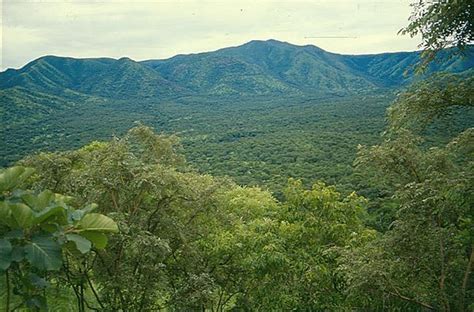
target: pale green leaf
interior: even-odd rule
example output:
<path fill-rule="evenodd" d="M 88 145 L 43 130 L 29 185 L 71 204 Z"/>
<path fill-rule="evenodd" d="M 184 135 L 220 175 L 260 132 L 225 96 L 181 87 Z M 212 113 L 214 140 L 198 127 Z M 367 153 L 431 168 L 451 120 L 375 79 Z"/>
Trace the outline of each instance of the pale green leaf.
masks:
<path fill-rule="evenodd" d="M 20 184 L 26 180 L 30 175 L 34 173 L 34 169 L 30 168 L 27 168 L 19 166 L 8 168 L 0 172 L 0 192 L 9 191 L 13 189 Z"/>
<path fill-rule="evenodd" d="M 25 229 L 31 227 L 32 224 L 34 219 L 34 215 L 32 210 L 27 205 L 20 203 L 16 203 L 18 204 L 10 204 L 12 214 L 19 226 Z"/>
<path fill-rule="evenodd" d="M 81 231 L 88 231 L 109 232 L 114 233 L 118 232 L 118 227 L 116 223 L 110 218 L 101 214 L 91 213 L 86 215 L 79 221 L 77 225 Z"/>
<path fill-rule="evenodd" d="M 63 216 L 63 218 L 64 222 L 66 219 L 66 208 L 65 208 L 61 206 L 50 206 L 38 213 L 36 213 L 33 222 L 34 225 L 39 224 L 43 222 L 49 218 L 55 216 Z"/>
<path fill-rule="evenodd" d="M 51 202 L 55 197 L 54 193 L 48 190 L 46 190 L 37 195 L 31 194 L 26 194 L 22 195 L 22 200 L 35 211 L 40 211 L 46 208 Z"/>
<path fill-rule="evenodd" d="M 80 235 L 76 234 L 67 234 L 66 237 L 69 241 L 71 241 L 75 243 L 77 249 L 83 254 L 84 254 L 90 251 L 91 247 L 91 241 Z"/>
<path fill-rule="evenodd" d="M 0 223 L 8 226 L 8 227 L 12 228 L 16 227 L 17 224 L 11 212 L 11 206 L 12 205 L 7 202 L 0 202 Z"/>
<path fill-rule="evenodd" d="M 94 247 L 98 249 L 103 249 L 106 247 L 108 240 L 107 236 L 104 233 L 92 231 L 84 231 L 79 234 L 83 236 L 93 243 Z"/>

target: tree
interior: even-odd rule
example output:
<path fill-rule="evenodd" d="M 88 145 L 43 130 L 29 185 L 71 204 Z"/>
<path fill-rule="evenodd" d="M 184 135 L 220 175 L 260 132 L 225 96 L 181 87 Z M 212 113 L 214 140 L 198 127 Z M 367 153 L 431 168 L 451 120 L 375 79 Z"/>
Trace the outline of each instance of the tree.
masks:
<path fill-rule="evenodd" d="M 262 196 L 235 197 L 230 203 L 237 216 L 245 215 L 239 225 L 226 233 L 226 246 L 238 246 L 229 248 L 234 250 L 231 265 L 236 274 L 230 277 L 236 281 L 235 309 L 264 311 L 273 310 L 336 310 L 344 308 L 345 298 L 345 282 L 341 272 L 342 265 L 339 261 L 343 250 L 350 250 L 356 246 L 362 245 L 373 238 L 374 232 L 363 225 L 365 199 L 353 194 L 343 197 L 332 187 L 316 182 L 311 189 L 305 189 L 299 180 L 290 180 L 285 191 L 286 201 L 279 206 Z M 249 214 L 246 210 L 253 207 L 255 214 L 250 218 L 246 218 Z"/>
<path fill-rule="evenodd" d="M 466 49 L 470 49 L 469 45 L 474 39 L 474 4 L 469 0 L 426 1 L 422 0 L 412 4 L 413 10 L 409 25 L 399 31 L 412 37 L 421 33 L 422 41 L 419 46 L 423 49 L 421 62 L 419 68 L 422 72 L 433 61 L 440 51 L 447 47 L 456 47 L 457 50 L 450 49 L 445 54 L 452 57 Z M 474 89 L 472 70 L 462 76 L 451 74 L 440 74 L 423 81 L 414 84 L 406 91 L 401 94 L 389 110 L 389 115 L 391 126 L 397 128 L 418 123 L 425 126 L 437 118 L 450 114 L 454 110 L 460 107 L 466 107 L 472 110 L 473 104 L 472 96 Z"/>
<path fill-rule="evenodd" d="M 117 223 L 104 215 L 90 212 L 97 206 L 93 205 L 84 206 L 80 209 L 74 209 L 75 204 L 73 198 L 51 192 L 46 190 L 39 193 L 28 190 L 20 189 L 21 185 L 34 173 L 34 169 L 17 166 L 0 170 L 0 272 L 5 273 L 6 287 L 6 297 L 5 301 L 6 311 L 10 311 L 11 303 L 15 301 L 14 310 L 21 307 L 26 307 L 35 310 L 47 308 L 45 291 L 51 280 L 62 278 L 69 280 L 65 283 L 72 287 L 77 295 L 79 311 L 84 311 L 86 302 L 84 295 L 84 288 L 89 287 L 82 283 L 78 284 L 71 282 L 69 278 L 71 265 L 81 266 L 81 262 L 98 249 L 104 249 L 107 243 L 107 233 L 118 233 Z M 53 271 L 58 271 L 57 275 L 50 276 Z M 12 289 L 16 298 L 11 299 Z"/>
<path fill-rule="evenodd" d="M 435 121 L 446 119 L 461 109 L 465 113 L 469 114 L 474 106 L 474 99 L 471 94 L 474 94 L 474 77 L 449 74 L 438 74 L 425 80 L 417 82 L 410 86 L 407 90 L 400 94 L 396 101 L 392 104 L 388 110 L 388 116 L 391 130 L 396 130 L 402 128 L 409 128 L 413 130 L 419 130 L 424 129 Z"/>
<path fill-rule="evenodd" d="M 227 219 L 216 210 L 216 192 L 233 185 L 225 180 L 216 180 L 209 176 L 196 174 L 185 166 L 183 158 L 178 152 L 179 146 L 175 137 L 155 134 L 149 127 L 140 126 L 130 130 L 126 135 L 108 142 L 95 142 L 75 151 L 56 153 L 45 153 L 27 158 L 24 163 L 36 168 L 40 174 L 35 187 L 49 187 L 75 197 L 85 203 L 92 200 L 98 203 L 101 212 L 115 218 L 122 231 L 110 240 L 108 250 L 99 253 L 92 267 L 99 300 L 106 309 L 131 311 L 169 309 L 198 309 L 210 307 L 215 297 L 215 283 L 210 277 L 207 264 L 210 260 L 205 258 L 200 248 L 202 239 L 221 229 L 221 223 Z M 216 263 L 224 261 L 217 258 Z"/>
<path fill-rule="evenodd" d="M 472 189 L 474 184 L 473 167 L 473 129 L 469 127 L 470 123 L 458 125 L 462 132 L 452 136 L 451 129 L 445 126 L 443 133 L 450 138 L 450 143 L 444 146 L 430 146 L 424 143 L 422 137 L 414 135 L 410 130 L 424 129 L 428 125 L 436 125 L 438 119 L 447 117 L 456 110 L 462 109 L 465 115 L 472 110 L 473 81 L 471 77 L 442 74 L 417 83 L 399 97 L 389 110 L 390 123 L 382 144 L 368 148 L 361 147 L 356 164 L 359 168 L 375 169 L 378 174 L 371 176 L 376 182 L 393 190 L 393 199 L 398 205 L 394 219 L 388 230 L 377 239 L 347 255 L 348 270 L 346 271 L 352 305 L 381 309 L 461 311 L 472 310 L 474 299 L 473 282 L 471 274 L 474 261 L 474 248 L 473 215 L 474 200 Z M 411 22 L 402 32 L 412 35 L 422 34 L 423 59 L 421 69 L 433 60 L 437 52 L 448 46 L 455 46 L 461 50 L 473 40 L 473 6 L 471 1 L 448 1 L 435 2 L 421 1 L 415 4 Z"/>
<path fill-rule="evenodd" d="M 419 46 L 423 49 L 421 67 L 423 68 L 434 59 L 437 53 L 444 48 L 453 46 L 462 51 L 464 48 L 474 40 L 474 5 L 471 0 L 456 0 L 436 1 L 420 0 L 410 5 L 414 8 L 412 14 L 409 18 L 410 22 L 408 26 L 400 30 L 400 34 L 408 34 L 413 37 L 421 33 L 422 41 Z"/>
<path fill-rule="evenodd" d="M 376 167 L 384 180 L 379 179 L 379 183 L 389 183 L 395 190 L 394 196 L 399 205 L 396 217 L 389 230 L 377 240 L 349 256 L 349 280 L 355 294 L 361 291 L 373 298 L 386 298 L 383 304 L 415 309 L 419 306 L 433 310 L 452 311 L 463 311 L 471 308 L 474 297 L 471 274 L 474 258 L 474 234 L 472 225 L 474 198 L 469 190 L 474 186 L 473 165 L 473 129 L 468 129 L 446 146 L 441 148 L 432 148 L 426 151 L 417 144 L 420 140 L 408 132 L 386 141 L 382 145 L 362 150 L 359 157 L 359 165 Z M 370 305 L 382 304 L 373 299 Z"/>

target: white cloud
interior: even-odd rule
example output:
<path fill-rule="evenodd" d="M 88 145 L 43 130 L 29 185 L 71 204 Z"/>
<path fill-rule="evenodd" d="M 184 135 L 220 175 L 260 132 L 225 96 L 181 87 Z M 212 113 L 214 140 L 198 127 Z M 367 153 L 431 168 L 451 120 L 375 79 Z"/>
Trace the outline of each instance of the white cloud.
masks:
<path fill-rule="evenodd" d="M 275 39 L 297 44 L 313 44 L 332 52 L 357 54 L 416 49 L 418 40 L 396 35 L 399 29 L 406 25 L 410 13 L 409 0 L 376 0 L 262 1 L 148 1 L 144 2 L 136 1 L 21 1 L 3 1 L 2 50 L 2 68 L 19 67 L 40 56 L 50 54 L 78 57 L 117 57 L 127 56 L 137 60 L 171 57 L 176 54 L 209 51 L 228 46 L 235 46 L 254 39 Z"/>

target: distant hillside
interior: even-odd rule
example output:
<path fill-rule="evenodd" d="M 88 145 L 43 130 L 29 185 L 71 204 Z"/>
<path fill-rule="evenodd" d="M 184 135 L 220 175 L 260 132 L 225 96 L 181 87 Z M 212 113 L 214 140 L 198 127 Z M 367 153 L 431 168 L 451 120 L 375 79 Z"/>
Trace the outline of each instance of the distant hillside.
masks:
<path fill-rule="evenodd" d="M 237 92 L 244 86 L 256 81 L 259 88 L 252 88 L 264 93 L 293 92 L 328 93 L 347 92 L 374 89 L 378 85 L 367 77 L 355 71 L 346 65 L 338 55 L 327 52 L 314 46 L 297 46 L 273 40 L 267 41 L 252 41 L 239 47 L 222 49 L 214 52 L 174 57 L 168 60 L 148 61 L 142 62 L 160 72 L 164 77 L 194 90 L 214 93 L 216 89 L 222 89 L 224 85 L 227 90 Z M 201 80 L 207 82 L 202 86 Z M 230 64 L 230 70 L 226 64 Z"/>
<path fill-rule="evenodd" d="M 265 185 L 274 190 L 281 190 L 289 177 L 301 177 L 307 182 L 322 180 L 331 184 L 348 185 L 352 183 L 352 164 L 359 144 L 372 145 L 378 143 L 385 124 L 385 112 L 400 87 L 423 77 L 403 74 L 419 61 L 419 52 L 388 53 L 373 55 L 341 55 L 328 52 L 314 46 L 297 46 L 287 43 L 271 40 L 267 41 L 252 41 L 241 46 L 227 48 L 212 52 L 178 56 L 165 60 L 152 60 L 137 62 L 127 58 L 116 59 L 106 58 L 84 59 L 50 56 L 42 57 L 17 70 L 10 69 L 0 74 L 0 166 L 7 166 L 27 155 L 41 151 L 65 150 L 80 147 L 94 140 L 109 140 L 111 136 L 122 134 L 139 122 L 155 127 L 159 132 L 178 134 L 185 149 L 187 159 L 198 170 L 216 175 L 228 175 L 245 185 Z M 428 69 L 428 74 L 437 71 L 449 71 L 473 76 L 473 49 L 468 49 L 466 58 L 443 58 Z M 474 118 L 471 114 L 461 114 L 458 124 L 465 124 Z"/>
<path fill-rule="evenodd" d="M 127 58 L 122 58 L 118 60 L 106 58 L 90 59 L 79 59 L 51 56 L 45 56 L 31 62 L 19 70 L 8 70 L 0 74 L 0 90 L 15 87 L 21 87 L 29 90 L 58 95 L 62 95 L 69 90 L 89 95 L 111 98 L 157 97 L 186 92 L 183 88 L 165 79 L 155 70 Z"/>
<path fill-rule="evenodd" d="M 190 95 L 255 95 L 302 94 L 337 95 L 372 91 L 381 88 L 397 88 L 413 80 L 413 75 L 404 76 L 406 70 L 412 68 L 419 60 L 419 52 L 406 52 L 369 55 L 344 55 L 331 53 L 311 45 L 299 46 L 273 40 L 267 41 L 252 41 L 241 46 L 221 49 L 213 52 L 177 56 L 164 60 L 152 60 L 137 62 L 127 58 L 115 59 L 106 58 L 88 59 L 77 59 L 65 57 L 45 56 L 31 62 L 19 70 L 10 69 L 0 74 L 0 89 L 5 90 L 15 88 L 16 93 L 25 90 L 58 96 L 70 96 L 74 94 L 116 99 L 139 98 L 166 98 Z M 441 58 L 441 61 L 432 65 L 428 72 L 440 71 L 461 72 L 471 69 L 474 64 L 474 49 L 467 49 L 466 58 Z"/>
<path fill-rule="evenodd" d="M 404 73 L 418 64 L 420 52 L 405 52 L 368 55 L 343 55 L 328 52 L 312 45 L 298 46 L 274 40 L 252 41 L 241 46 L 221 49 L 213 52 L 176 56 L 166 60 L 151 60 L 140 62 L 155 69 L 165 78 L 198 93 L 219 93 L 224 90 L 228 93 L 262 94 L 269 93 L 297 92 L 320 94 L 349 93 L 373 90 L 379 88 L 397 88 L 412 81 L 413 75 Z M 451 59 L 447 58 L 447 52 L 441 55 L 439 62 L 431 65 L 426 74 L 437 71 L 462 72 L 474 66 L 474 49 L 467 49 L 465 58 L 455 57 Z"/>

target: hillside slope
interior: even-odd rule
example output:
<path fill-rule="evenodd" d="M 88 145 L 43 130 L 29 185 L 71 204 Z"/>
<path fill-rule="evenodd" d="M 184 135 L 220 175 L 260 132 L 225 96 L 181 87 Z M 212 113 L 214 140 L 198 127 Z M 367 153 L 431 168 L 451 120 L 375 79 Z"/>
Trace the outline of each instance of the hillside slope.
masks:
<path fill-rule="evenodd" d="M 33 91 L 58 95 L 62 95 L 69 90 L 88 95 L 112 98 L 153 97 L 167 96 L 178 93 L 186 92 L 183 88 L 161 77 L 159 73 L 128 58 L 122 58 L 117 60 L 108 58 L 88 59 L 78 59 L 65 57 L 45 56 L 31 62 L 19 70 L 8 70 L 0 74 L 0 89 L 6 89 L 16 87 L 21 87 Z"/>
<path fill-rule="evenodd" d="M 379 88 L 397 88 L 411 82 L 414 78 L 413 73 L 405 74 L 420 61 L 420 52 L 404 52 L 367 55 L 344 55 L 332 53 L 311 45 L 299 46 L 274 40 L 260 41 L 255 40 L 240 46 L 221 49 L 213 52 L 185 55 L 180 55 L 164 60 L 150 60 L 140 62 L 158 71 L 165 78 L 183 86 L 201 93 L 213 93 L 217 86 L 226 86 L 228 90 L 235 91 L 256 77 L 266 77 L 260 81 L 260 88 L 248 88 L 246 93 L 258 93 L 263 90 L 267 93 L 274 93 L 294 91 L 298 92 L 320 94 L 349 93 L 369 91 Z M 474 66 L 474 48 L 468 48 L 464 59 L 460 57 L 448 58 L 448 52 L 442 53 L 440 59 L 428 68 L 426 75 L 436 72 L 445 71 L 456 73 L 466 71 Z M 278 81 L 274 84 L 268 83 L 270 81 Z"/>
<path fill-rule="evenodd" d="M 37 92 L 59 96 L 74 93 L 97 97 L 122 99 L 133 98 L 166 98 L 190 95 L 247 95 L 316 94 L 320 95 L 365 93 L 382 88 L 397 88 L 406 84 L 414 79 L 413 75 L 405 75 L 406 70 L 412 68 L 419 60 L 419 52 L 406 52 L 369 55 L 343 55 L 328 52 L 311 45 L 299 46 L 274 40 L 252 41 L 240 46 L 221 49 L 213 52 L 177 56 L 164 60 L 152 60 L 136 62 L 128 58 L 115 59 L 105 58 L 76 59 L 67 57 L 45 56 L 31 62 L 18 70 L 10 69 L 0 74 L 0 90 L 6 90 L 12 88 L 21 88 Z M 451 59 L 443 57 L 429 68 L 427 74 L 437 71 L 461 72 L 474 68 L 474 49 L 469 48 L 465 58 L 456 57 Z"/>

